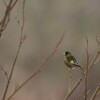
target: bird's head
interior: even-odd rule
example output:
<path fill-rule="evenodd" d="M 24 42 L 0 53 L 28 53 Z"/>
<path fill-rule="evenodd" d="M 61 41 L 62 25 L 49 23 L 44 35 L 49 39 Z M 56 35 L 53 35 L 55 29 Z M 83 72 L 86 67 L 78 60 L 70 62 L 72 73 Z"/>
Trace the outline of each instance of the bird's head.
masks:
<path fill-rule="evenodd" d="M 72 54 L 68 51 L 67 51 L 65 52 L 64 53 L 65 56 L 71 55 Z"/>

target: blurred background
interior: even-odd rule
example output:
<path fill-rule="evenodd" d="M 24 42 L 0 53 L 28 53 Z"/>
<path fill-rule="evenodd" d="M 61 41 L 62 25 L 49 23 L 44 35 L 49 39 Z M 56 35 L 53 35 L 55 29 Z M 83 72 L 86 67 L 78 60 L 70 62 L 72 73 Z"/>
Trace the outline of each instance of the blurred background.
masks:
<path fill-rule="evenodd" d="M 95 53 L 98 48 L 98 46 L 96 42 L 96 35 L 100 41 L 100 1 L 98 0 L 26 0 L 25 11 L 25 23 L 24 32 L 26 35 L 26 39 L 23 44 L 18 58 L 12 79 L 9 91 L 8 96 L 14 91 L 15 87 L 19 84 L 19 85 L 33 73 L 38 66 L 52 51 L 55 47 L 61 36 L 64 31 L 66 31 L 66 32 L 65 36 L 56 53 L 46 64 L 42 70 L 42 72 L 40 73 L 30 81 L 14 96 L 12 100 L 41 100 L 63 100 L 63 99 L 68 92 L 69 82 L 69 76 L 68 68 L 64 65 L 63 60 L 63 53 L 67 50 L 71 51 L 73 55 L 77 58 L 80 64 L 83 68 L 86 64 L 86 54 L 85 50 L 86 46 L 86 42 L 85 37 L 88 37 L 89 43 L 89 50 L 90 60 L 92 59 Z M 10 72 L 14 58 L 16 54 L 20 37 L 20 29 L 22 22 L 22 1 L 20 0 L 16 6 L 13 10 L 13 12 L 11 15 L 10 22 L 7 28 L 4 32 L 2 37 L 0 40 L 0 63 L 7 72 L 8 73 Z M 88 96 L 89 99 L 92 95 L 97 86 L 100 81 L 100 67 L 100 63 L 97 63 L 94 67 L 89 74 L 88 79 L 88 89 L 91 90 Z M 76 90 L 71 97 L 70 100 L 84 100 L 84 80 L 83 82 Z M 4 91 L 6 83 L 6 79 L 4 75 L 0 69 L 0 99 L 2 100 L 3 91 Z M 82 73 L 80 70 L 81 69 L 77 69 L 72 71 L 72 87 L 77 81 L 78 80 Z M 6 8 L 3 0 L 0 0 L 0 19 L 2 19 Z M 100 96 L 97 96 L 96 100 L 100 100 Z M 5 0 L 6 4 L 10 1 Z M 17 21 L 20 21 L 20 24 L 18 24 Z"/>

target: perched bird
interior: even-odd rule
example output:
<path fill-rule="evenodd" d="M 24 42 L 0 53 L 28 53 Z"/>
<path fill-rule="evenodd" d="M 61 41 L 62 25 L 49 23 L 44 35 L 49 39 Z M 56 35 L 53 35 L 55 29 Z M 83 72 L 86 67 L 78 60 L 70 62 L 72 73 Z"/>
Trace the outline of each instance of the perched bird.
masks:
<path fill-rule="evenodd" d="M 64 59 L 65 66 L 66 64 L 68 66 L 70 70 L 73 69 L 78 68 L 78 67 L 82 70 L 83 70 L 81 66 L 79 64 L 74 56 L 68 51 L 67 50 L 64 54 L 65 58 Z"/>

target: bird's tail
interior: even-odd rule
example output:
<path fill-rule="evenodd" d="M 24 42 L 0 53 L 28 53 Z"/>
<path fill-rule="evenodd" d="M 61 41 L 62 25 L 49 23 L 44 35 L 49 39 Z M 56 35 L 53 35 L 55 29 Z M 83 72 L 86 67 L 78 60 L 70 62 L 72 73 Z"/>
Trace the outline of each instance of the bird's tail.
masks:
<path fill-rule="evenodd" d="M 84 71 L 84 69 L 79 65 L 78 67 L 80 68 L 84 76 L 85 76 Z"/>
<path fill-rule="evenodd" d="M 79 65 L 78 65 L 81 70 L 83 71 L 83 68 Z"/>

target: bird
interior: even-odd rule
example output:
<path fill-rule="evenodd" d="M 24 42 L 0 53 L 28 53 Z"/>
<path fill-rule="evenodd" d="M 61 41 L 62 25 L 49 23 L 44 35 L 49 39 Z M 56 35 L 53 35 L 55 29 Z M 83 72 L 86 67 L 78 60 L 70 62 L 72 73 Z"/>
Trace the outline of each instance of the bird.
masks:
<path fill-rule="evenodd" d="M 70 53 L 72 52 L 67 51 L 65 52 L 64 53 L 64 62 L 67 67 L 68 65 L 69 70 L 79 68 L 82 70 L 83 70 L 81 66 L 79 64 L 75 57 Z"/>

